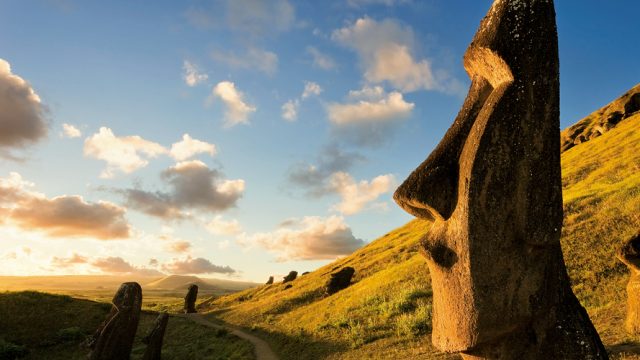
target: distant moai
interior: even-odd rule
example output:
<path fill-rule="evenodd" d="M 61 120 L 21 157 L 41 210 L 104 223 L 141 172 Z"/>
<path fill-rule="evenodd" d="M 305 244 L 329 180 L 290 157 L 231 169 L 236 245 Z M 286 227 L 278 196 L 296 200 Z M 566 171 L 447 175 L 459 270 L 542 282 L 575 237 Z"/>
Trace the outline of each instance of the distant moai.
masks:
<path fill-rule="evenodd" d="M 112 301 L 113 305 L 109 314 L 105 320 L 99 327 L 94 334 L 89 343 L 92 350 L 89 356 L 89 360 L 100 360 L 129 359 L 138 325 L 142 302 L 142 290 L 139 284 L 135 282 L 129 282 L 121 284 Z"/>
<path fill-rule="evenodd" d="M 188 289 L 188 293 L 185 297 L 184 310 L 185 313 L 195 313 L 197 312 L 195 308 L 195 303 L 197 299 L 198 290 L 198 286 L 194 284 L 191 284 Z"/>
<path fill-rule="evenodd" d="M 166 312 L 161 312 L 158 316 L 155 321 L 153 326 L 149 332 L 142 340 L 143 343 L 147 344 L 143 357 L 143 360 L 161 360 L 161 352 L 163 343 L 163 339 L 168 322 L 169 316 Z"/>
<path fill-rule="evenodd" d="M 355 269 L 352 267 L 345 267 L 336 273 L 330 275 L 330 278 L 326 285 L 326 294 L 331 295 L 337 292 L 346 288 L 350 285 L 352 277 L 355 273 Z"/>
<path fill-rule="evenodd" d="M 283 283 L 286 283 L 292 281 L 296 279 L 298 274 L 297 271 L 290 271 L 290 273 L 286 276 L 283 279 Z"/>
<path fill-rule="evenodd" d="M 625 264 L 629 268 L 631 275 L 626 288 L 627 292 L 627 301 L 626 316 L 624 324 L 625 330 L 632 335 L 640 335 L 640 233 L 627 241 L 619 248 L 616 254 L 617 258 Z"/>
<path fill-rule="evenodd" d="M 266 283 L 266 285 L 269 285 L 274 283 L 274 277 L 272 276 L 271 275 Z"/>
<path fill-rule="evenodd" d="M 433 323 L 432 341 L 437 348 L 445 352 L 460 352 L 464 359 L 607 359 L 608 355 L 586 312 L 572 292 L 561 251 L 560 237 L 563 218 L 559 126 L 559 59 L 554 4 L 552 0 L 495 0 L 464 56 L 464 67 L 472 81 L 468 95 L 455 121 L 436 148 L 395 192 L 394 199 L 406 212 L 433 222 L 432 228 L 420 243 L 429 267 L 433 291 Z"/>

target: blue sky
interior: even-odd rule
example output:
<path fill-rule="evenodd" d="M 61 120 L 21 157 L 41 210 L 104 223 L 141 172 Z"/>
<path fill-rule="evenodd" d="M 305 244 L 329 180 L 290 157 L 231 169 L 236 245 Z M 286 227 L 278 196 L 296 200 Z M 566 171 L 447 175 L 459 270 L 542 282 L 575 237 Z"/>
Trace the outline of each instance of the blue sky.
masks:
<path fill-rule="evenodd" d="M 1 94 L 0 123 L 8 137 L 0 140 L 0 208 L 5 216 L 1 229 L 0 267 L 4 275 L 103 273 L 144 274 L 174 273 L 233 277 L 258 281 L 293 270 L 309 271 L 378 237 L 411 219 L 390 200 L 394 189 L 429 153 L 452 123 L 470 83 L 462 67 L 461 57 L 492 1 L 386 0 L 306 1 L 164 1 L 148 2 L 55 0 L 29 1 L 5 0 L 0 2 L 0 80 Z M 556 1 L 561 63 L 561 127 L 568 126 L 626 91 L 640 80 L 637 18 L 640 2 L 629 0 L 611 2 L 591 1 Z"/>

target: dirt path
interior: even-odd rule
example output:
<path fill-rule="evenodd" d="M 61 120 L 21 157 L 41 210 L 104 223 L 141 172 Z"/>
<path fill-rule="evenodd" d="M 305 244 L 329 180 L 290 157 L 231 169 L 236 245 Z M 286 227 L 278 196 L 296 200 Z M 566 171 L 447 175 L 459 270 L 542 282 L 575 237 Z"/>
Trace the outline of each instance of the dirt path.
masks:
<path fill-rule="evenodd" d="M 224 326 L 216 324 L 206 319 L 200 314 L 184 314 L 182 316 L 202 325 L 218 329 L 227 329 L 230 333 L 248 341 L 254 345 L 254 351 L 257 360 L 278 360 L 278 358 L 272 350 L 266 341 L 238 329 L 228 326 Z"/>

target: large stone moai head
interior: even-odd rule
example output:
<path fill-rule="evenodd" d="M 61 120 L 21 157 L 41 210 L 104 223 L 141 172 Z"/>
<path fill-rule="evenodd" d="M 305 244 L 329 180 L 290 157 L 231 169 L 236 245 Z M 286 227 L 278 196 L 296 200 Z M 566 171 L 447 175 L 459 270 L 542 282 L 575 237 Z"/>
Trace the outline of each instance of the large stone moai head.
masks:
<path fill-rule="evenodd" d="M 194 284 L 191 284 L 188 289 L 188 293 L 185 297 L 184 310 L 185 313 L 196 313 L 195 305 L 197 298 L 198 290 L 198 286 Z"/>
<path fill-rule="evenodd" d="M 625 321 L 625 329 L 629 334 L 636 335 L 640 334 L 640 233 L 627 241 L 619 248 L 616 254 L 617 258 L 625 264 L 629 268 L 631 275 L 627 287 L 627 311 Z"/>
<path fill-rule="evenodd" d="M 112 301 L 113 306 L 107 318 L 96 331 L 90 344 L 92 351 L 89 358 L 93 360 L 129 359 L 138 325 L 142 302 L 142 290 L 139 284 L 134 282 L 128 282 L 122 284 L 116 293 Z"/>
<path fill-rule="evenodd" d="M 433 330 L 432 339 L 437 348 L 449 352 L 467 352 L 502 338 L 530 323 L 536 317 L 555 306 L 566 291 L 573 296 L 569 288 L 559 243 L 563 213 L 562 206 L 559 128 L 559 59 L 554 5 L 552 0 L 495 0 L 464 56 L 464 66 L 472 82 L 468 95 L 455 121 L 435 150 L 405 181 L 396 191 L 394 198 L 403 209 L 417 217 L 433 220 L 433 226 L 421 243 L 430 271 L 434 291 Z"/>

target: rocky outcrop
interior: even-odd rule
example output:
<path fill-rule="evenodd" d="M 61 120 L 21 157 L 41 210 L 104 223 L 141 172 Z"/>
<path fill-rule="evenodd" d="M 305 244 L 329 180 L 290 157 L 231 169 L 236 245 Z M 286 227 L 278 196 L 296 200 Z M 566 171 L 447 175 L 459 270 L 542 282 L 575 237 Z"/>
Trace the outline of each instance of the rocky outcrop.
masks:
<path fill-rule="evenodd" d="M 631 275 L 627 287 L 627 303 L 626 316 L 624 324 L 626 332 L 632 335 L 640 335 L 640 233 L 627 241 L 618 250 L 616 254 L 617 258 L 625 264 L 629 268 Z"/>
<path fill-rule="evenodd" d="M 99 327 L 89 341 L 89 345 L 92 350 L 89 356 L 89 360 L 98 360 L 129 359 L 138 325 L 140 315 L 142 300 L 142 291 L 140 285 L 134 282 L 128 282 L 122 284 L 113 298 L 111 311 L 105 320 Z"/>
<path fill-rule="evenodd" d="M 337 292 L 346 288 L 351 284 L 351 280 L 356 270 L 352 267 L 345 267 L 338 272 L 330 275 L 331 276 L 325 287 L 327 295 L 331 295 Z"/>
<path fill-rule="evenodd" d="M 195 308 L 195 303 L 197 299 L 198 290 L 198 286 L 194 284 L 193 284 L 189 286 L 187 295 L 185 296 L 184 311 L 186 313 L 195 313 L 197 312 Z"/>
<path fill-rule="evenodd" d="M 161 360 L 161 352 L 163 340 L 169 317 L 167 313 L 164 312 L 159 314 L 155 321 L 153 326 L 146 336 L 142 340 L 143 343 L 147 344 L 143 357 L 143 360 Z"/>
<path fill-rule="evenodd" d="M 296 279 L 298 274 L 297 271 L 290 271 L 290 273 L 286 276 L 283 279 L 283 283 L 291 282 L 292 281 Z"/>
<path fill-rule="evenodd" d="M 600 136 L 615 127 L 622 121 L 627 119 L 636 114 L 640 114 L 640 84 L 638 84 L 623 95 L 609 104 L 598 110 L 561 132 L 561 153 L 575 146 Z"/>
<path fill-rule="evenodd" d="M 396 191 L 393 197 L 401 207 L 413 215 L 434 221 L 432 227 L 421 243 L 429 268 L 433 290 L 432 341 L 437 348 L 446 352 L 460 352 L 464 359 L 607 359 L 607 354 L 586 312 L 573 294 L 561 252 L 560 237 L 563 217 L 559 135 L 559 63 L 554 4 L 552 0 L 495 0 L 464 56 L 464 66 L 472 81 L 468 95 L 455 121 L 436 148 Z"/>

